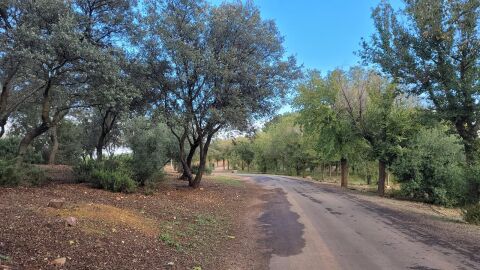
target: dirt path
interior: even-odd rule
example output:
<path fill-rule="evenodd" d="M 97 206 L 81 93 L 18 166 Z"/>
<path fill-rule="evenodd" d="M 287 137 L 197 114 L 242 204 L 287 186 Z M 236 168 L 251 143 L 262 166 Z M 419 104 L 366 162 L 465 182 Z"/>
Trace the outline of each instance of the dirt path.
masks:
<path fill-rule="evenodd" d="M 480 227 L 450 222 L 420 214 L 407 208 L 403 210 L 399 207 L 383 206 L 381 200 L 372 200 L 365 196 L 349 192 L 336 187 L 297 180 L 279 176 L 249 175 L 250 180 L 271 191 L 263 197 L 266 203 L 265 211 L 259 220 L 267 234 L 266 244 L 270 250 L 269 269 L 421 269 L 480 269 Z"/>

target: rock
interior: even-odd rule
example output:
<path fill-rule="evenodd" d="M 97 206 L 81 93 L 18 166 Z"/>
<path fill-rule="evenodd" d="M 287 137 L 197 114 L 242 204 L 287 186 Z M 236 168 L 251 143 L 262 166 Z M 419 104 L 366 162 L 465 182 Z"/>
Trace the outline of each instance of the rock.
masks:
<path fill-rule="evenodd" d="M 174 262 L 168 262 L 166 265 L 166 266 L 171 267 L 175 266 L 174 265 Z"/>
<path fill-rule="evenodd" d="M 56 266 L 63 266 L 66 262 L 66 257 L 61 257 L 63 258 L 58 258 L 52 261 L 51 264 L 55 265 Z"/>
<path fill-rule="evenodd" d="M 69 226 L 76 226 L 77 222 L 77 219 L 74 217 L 67 217 L 65 220 L 66 225 Z"/>
<path fill-rule="evenodd" d="M 49 201 L 48 206 L 49 207 L 55 208 L 59 209 L 62 208 L 65 202 L 65 199 L 61 198 L 63 199 L 53 199 Z"/>

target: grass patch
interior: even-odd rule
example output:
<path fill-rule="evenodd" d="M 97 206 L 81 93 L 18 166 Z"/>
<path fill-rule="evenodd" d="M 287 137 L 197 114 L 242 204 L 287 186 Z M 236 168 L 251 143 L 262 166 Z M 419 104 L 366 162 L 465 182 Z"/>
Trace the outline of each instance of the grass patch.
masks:
<path fill-rule="evenodd" d="M 226 220 L 214 214 L 209 214 L 204 213 L 200 214 L 196 214 L 193 218 L 182 221 L 169 221 L 162 223 L 159 239 L 166 245 L 179 251 L 187 253 L 203 250 L 219 242 L 228 239 L 227 231 L 230 223 Z"/>
<path fill-rule="evenodd" d="M 182 248 L 180 243 L 176 240 L 174 236 L 169 233 L 161 233 L 159 239 L 165 244 L 170 247 L 172 247 L 178 250 L 181 250 Z"/>
<path fill-rule="evenodd" d="M 209 178 L 211 180 L 216 183 L 236 187 L 245 187 L 244 182 L 241 181 L 228 176 L 219 175 L 217 176 L 213 176 Z"/>

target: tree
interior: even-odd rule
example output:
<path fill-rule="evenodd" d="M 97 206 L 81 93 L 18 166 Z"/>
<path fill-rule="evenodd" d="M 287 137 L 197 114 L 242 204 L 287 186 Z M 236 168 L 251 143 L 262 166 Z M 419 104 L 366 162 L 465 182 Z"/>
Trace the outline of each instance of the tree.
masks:
<path fill-rule="evenodd" d="M 101 43 L 111 37 L 115 31 L 116 27 L 111 27 L 102 21 L 108 16 L 98 15 L 102 18 L 98 20 L 94 18 L 97 12 L 104 14 L 104 9 L 109 9 L 108 1 L 87 1 L 65 2 L 56 0 L 34 2 L 25 6 L 21 13 L 25 17 L 23 25 L 29 29 L 25 36 L 19 36 L 17 42 L 21 43 L 27 51 L 33 55 L 31 63 L 32 71 L 26 83 L 36 85 L 38 93 L 29 104 L 21 104 L 25 107 L 34 106 L 40 107 L 37 124 L 27 131 L 20 143 L 18 153 L 19 157 L 18 162 L 22 161 L 28 147 L 34 139 L 56 126 L 68 113 L 71 109 L 89 106 L 98 99 L 99 95 L 94 92 L 107 89 L 107 84 L 112 88 L 111 83 L 116 81 L 115 76 L 118 72 L 112 54 L 104 48 L 106 43 Z M 83 4 L 87 5 L 92 4 L 90 11 L 82 13 Z M 96 2 L 105 2 L 93 10 Z M 102 88 L 94 80 L 100 77 Z M 89 17 L 84 22 L 85 16 Z"/>
<path fill-rule="evenodd" d="M 371 63 L 377 65 L 397 83 L 401 84 L 407 93 L 428 97 L 431 106 L 441 118 L 453 123 L 458 134 L 462 138 L 467 164 L 471 169 L 478 163 L 480 146 L 478 137 L 480 109 L 478 98 L 480 91 L 479 69 L 480 65 L 480 44 L 479 31 L 480 2 L 475 0 L 457 0 L 451 1 L 421 0 L 419 1 L 405 1 L 405 8 L 397 12 L 384 0 L 372 13 L 376 31 L 369 42 L 364 41 L 361 55 L 366 63 Z M 480 183 L 475 175 L 469 175 L 470 189 L 470 199 L 477 202 L 479 197 Z"/>
<path fill-rule="evenodd" d="M 206 163 L 208 151 L 213 137 L 219 130 L 228 128 L 245 129 L 252 121 L 273 113 L 278 106 L 278 98 L 282 96 L 299 74 L 293 57 L 284 60 L 283 40 L 273 22 L 261 20 L 259 9 L 250 2 L 223 3 L 217 7 L 208 5 L 205 1 L 181 0 L 170 0 L 163 4 L 155 0 L 147 6 L 148 14 L 145 18 L 149 35 L 146 39 L 145 46 L 150 53 L 148 58 L 168 63 L 167 86 L 161 82 L 157 87 L 162 94 L 159 104 L 172 131 L 177 139 L 180 150 L 180 160 L 191 187 L 198 187 L 202 178 Z M 185 141 L 189 142 L 191 151 L 198 148 L 199 158 L 199 169 L 194 179 L 191 173 L 191 165 L 184 154 Z"/>
<path fill-rule="evenodd" d="M 34 68 L 36 52 L 29 49 L 25 41 L 29 36 L 29 25 L 30 21 L 28 3 L 24 1 L 9 0 L 0 2 L 0 41 L 2 45 L 0 48 L 0 86 L 1 90 L 0 95 L 0 138 L 4 135 L 7 122 L 11 116 L 18 108 L 22 104 L 26 101 L 31 100 L 32 96 L 41 90 L 42 85 L 31 76 Z"/>
<path fill-rule="evenodd" d="M 364 69 L 359 67 L 353 67 L 348 72 L 342 71 L 338 71 L 339 102 L 346 111 L 346 116 L 355 130 L 351 131 L 358 133 L 360 137 L 364 139 L 369 147 L 370 156 L 378 161 L 378 191 L 379 195 L 383 196 L 385 191 L 386 169 L 394 160 L 415 128 L 414 120 L 414 108 L 410 106 L 409 100 L 400 95 L 395 85 L 390 82 L 373 71 Z"/>
<path fill-rule="evenodd" d="M 306 81 L 298 87 L 298 95 L 295 101 L 295 105 L 299 110 L 300 116 L 299 120 L 308 136 L 315 141 L 317 151 L 322 155 L 330 159 L 340 159 L 341 171 L 341 187 L 348 187 L 348 159 L 353 157 L 365 146 L 359 133 L 352 122 L 349 115 L 349 105 L 343 97 L 342 87 L 346 85 L 346 79 L 341 70 L 337 70 L 328 74 L 325 80 L 318 71 L 311 71 Z"/>
<path fill-rule="evenodd" d="M 252 162 L 254 159 L 254 152 L 252 148 L 252 143 L 249 139 L 245 138 L 239 138 L 234 141 L 234 151 L 239 154 L 237 155 L 240 157 L 242 164 L 240 169 L 244 170 L 244 164 L 246 164 L 248 172 L 250 170 L 250 166 Z"/>

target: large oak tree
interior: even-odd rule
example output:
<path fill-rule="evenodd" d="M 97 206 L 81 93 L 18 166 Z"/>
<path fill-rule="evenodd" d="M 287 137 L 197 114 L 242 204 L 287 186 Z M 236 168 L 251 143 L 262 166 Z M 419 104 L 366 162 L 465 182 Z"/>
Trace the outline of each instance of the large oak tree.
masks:
<path fill-rule="evenodd" d="M 280 99 L 300 74 L 293 57 L 285 58 L 282 44 L 283 40 L 274 22 L 262 19 L 259 10 L 250 1 L 229 3 L 224 3 L 218 6 L 211 6 L 205 1 L 181 0 L 170 0 L 164 2 L 154 1 L 147 6 L 148 14 L 145 18 L 149 35 L 147 39 L 145 51 L 151 52 L 148 58 L 166 62 L 169 67 L 166 75 L 168 83 L 157 85 L 162 94 L 158 104 L 163 111 L 173 133 L 177 137 L 180 149 L 180 160 L 186 177 L 191 187 L 199 187 L 206 164 L 208 150 L 213 137 L 219 130 L 228 128 L 245 129 L 254 121 L 270 114 L 279 106 Z M 199 158 L 199 170 L 194 178 L 191 172 L 191 156 L 198 148 Z M 190 144 L 190 155 L 184 154 L 186 141 Z"/>

